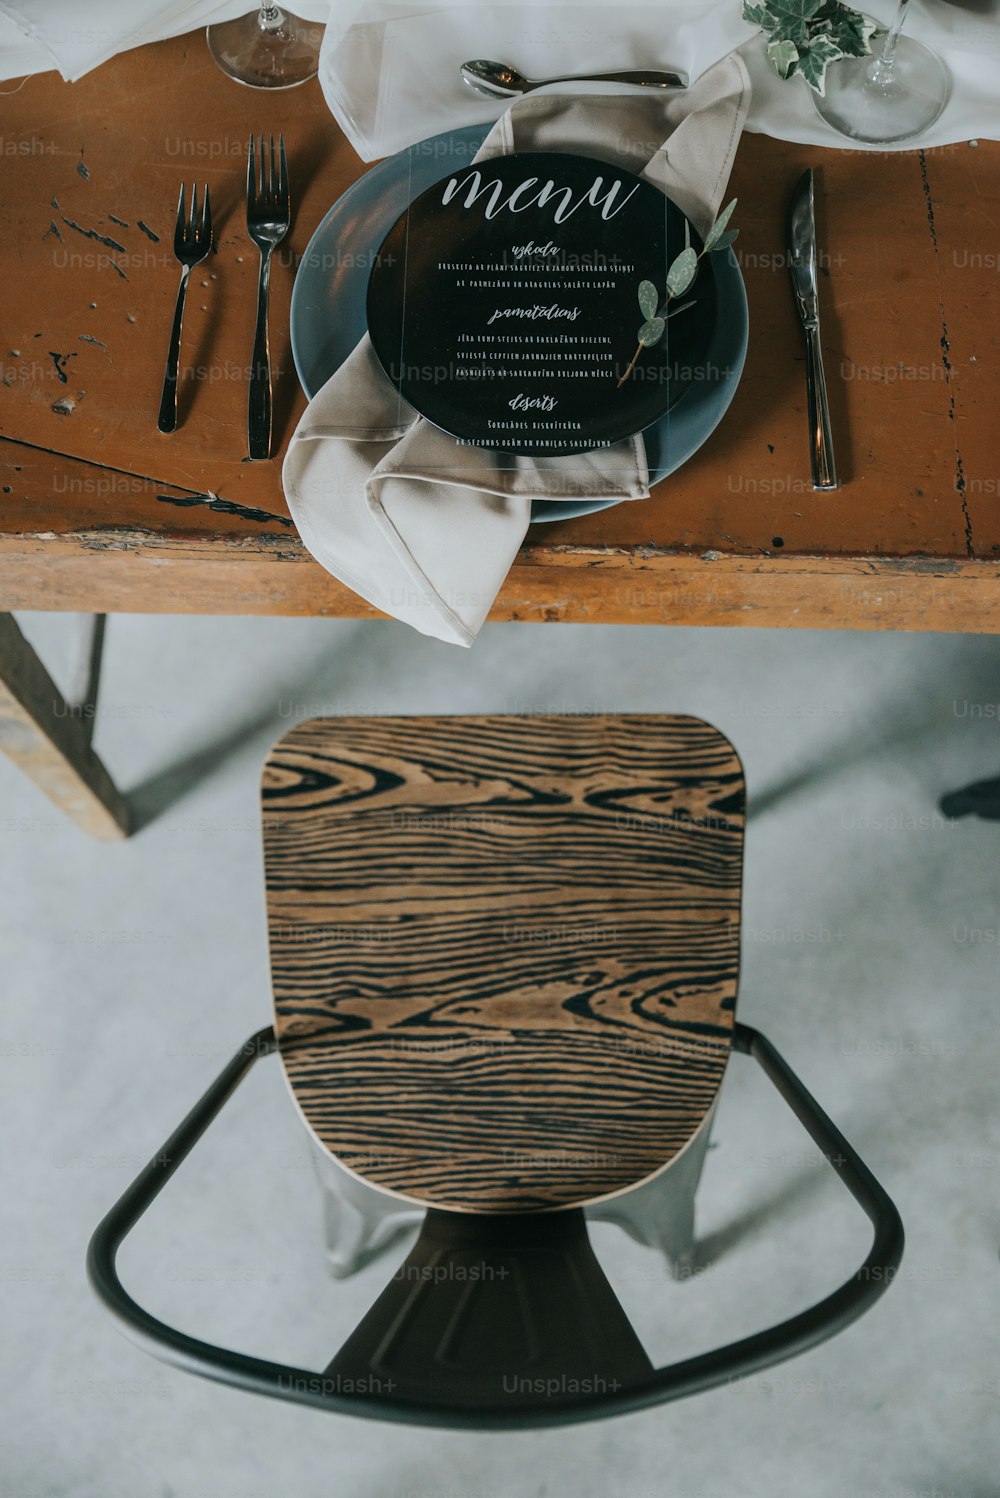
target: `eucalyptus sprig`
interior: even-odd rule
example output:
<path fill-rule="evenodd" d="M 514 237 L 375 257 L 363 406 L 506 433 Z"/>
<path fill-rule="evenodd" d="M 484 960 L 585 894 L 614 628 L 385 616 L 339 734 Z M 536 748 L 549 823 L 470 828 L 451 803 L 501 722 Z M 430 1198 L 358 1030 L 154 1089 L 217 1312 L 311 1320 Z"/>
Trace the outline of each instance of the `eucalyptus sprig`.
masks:
<path fill-rule="evenodd" d="M 817 94 L 824 94 L 826 71 L 829 63 L 845 57 L 861 57 L 871 53 L 871 37 L 880 28 L 873 19 L 838 0 L 743 0 L 743 19 L 762 28 L 767 42 L 767 56 L 774 70 L 783 80 L 799 73 Z"/>
<path fill-rule="evenodd" d="M 657 287 L 649 280 L 641 281 L 638 288 L 638 303 L 645 319 L 638 332 L 638 345 L 632 359 L 618 383 L 619 389 L 630 377 L 644 348 L 654 347 L 661 341 L 668 320 L 696 304 L 693 299 L 671 309 L 671 303 L 690 289 L 697 277 L 700 259 L 712 252 L 727 250 L 737 239 L 740 230 L 728 230 L 728 223 L 738 200 L 734 198 L 721 212 L 706 235 L 700 254 L 691 245 L 689 224 L 685 220 L 685 248 L 669 266 L 666 281 L 666 294 L 661 305 Z"/>

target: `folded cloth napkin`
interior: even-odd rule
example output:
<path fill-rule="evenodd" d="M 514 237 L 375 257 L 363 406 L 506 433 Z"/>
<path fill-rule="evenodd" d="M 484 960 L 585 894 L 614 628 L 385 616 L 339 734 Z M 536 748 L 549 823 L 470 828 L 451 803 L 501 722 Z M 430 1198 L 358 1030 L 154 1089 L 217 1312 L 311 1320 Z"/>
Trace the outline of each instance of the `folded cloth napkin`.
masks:
<path fill-rule="evenodd" d="M 539 79 L 593 69 L 603 72 L 643 67 L 683 69 L 693 80 L 756 32 L 740 18 L 740 0 L 573 0 L 438 0 L 434 3 L 407 4 L 392 0 L 363 0 L 353 26 L 326 35 L 320 61 L 320 82 L 328 105 L 362 159 L 373 160 L 459 124 L 490 123 L 507 107 L 478 94 L 461 80 L 460 65 L 472 57 L 514 62 L 527 76 Z"/>
<path fill-rule="evenodd" d="M 516 458 L 460 444 L 421 418 L 399 396 L 382 371 L 367 336 L 310 403 L 292 439 L 283 468 L 285 495 L 304 544 L 325 567 L 376 607 L 439 639 L 471 646 L 524 538 L 535 498 L 642 499 L 649 495 L 645 448 L 641 435 L 580 457 Z M 534 94 L 515 103 L 493 128 L 476 160 L 523 150 L 564 150 L 594 155 L 637 172 L 667 193 L 704 233 L 720 206 L 750 101 L 749 79 L 742 61 L 735 54 L 712 67 L 691 90 L 662 97 L 634 88 L 596 95 L 555 90 Z"/>
<path fill-rule="evenodd" d="M 320 62 L 320 81 L 328 105 L 362 159 L 373 160 L 454 125 L 495 120 L 504 106 L 476 96 L 460 78 L 459 65 L 470 58 L 495 58 L 515 64 L 530 78 L 543 78 L 570 72 L 658 66 L 685 69 L 693 80 L 723 56 L 738 47 L 750 72 L 754 98 L 745 128 L 782 139 L 855 149 L 887 150 L 847 140 L 817 115 L 808 85 L 800 77 L 782 82 L 768 64 L 762 33 L 742 20 L 740 0 L 572 0 L 419 0 L 363 0 L 352 25 L 328 29 Z M 1000 138 L 1000 94 L 996 84 L 1000 47 L 1000 0 L 913 0 L 905 31 L 941 53 L 954 78 L 951 98 L 941 118 L 920 138 L 887 149 L 945 145 L 977 137 Z M 855 5 L 887 24 L 896 10 L 896 0 L 854 0 Z"/>
<path fill-rule="evenodd" d="M 68 82 L 76 79 L 121 51 L 189 31 L 205 23 L 233 19 L 252 11 L 254 0 L 131 0 L 125 5 L 119 0 L 0 0 L 0 78 L 10 78 L 25 72 L 47 71 L 56 66 Z M 303 19 L 324 22 L 331 18 L 331 0 L 296 0 L 291 9 Z M 357 15 L 363 0 L 338 0 L 336 25 L 331 27 L 331 46 Z"/>

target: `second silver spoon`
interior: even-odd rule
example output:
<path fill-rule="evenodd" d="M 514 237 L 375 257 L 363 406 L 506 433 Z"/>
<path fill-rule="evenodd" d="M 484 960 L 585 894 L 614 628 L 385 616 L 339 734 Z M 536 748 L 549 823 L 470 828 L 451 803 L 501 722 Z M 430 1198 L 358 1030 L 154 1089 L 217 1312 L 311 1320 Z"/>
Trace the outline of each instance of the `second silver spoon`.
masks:
<path fill-rule="evenodd" d="M 471 60 L 461 66 L 461 75 L 465 82 L 479 93 L 495 98 L 510 99 L 552 83 L 573 82 L 614 82 L 664 89 L 687 87 L 687 76 L 677 72 L 648 70 L 562 76 L 541 80 L 529 80 L 516 69 L 504 63 L 486 60 Z"/>

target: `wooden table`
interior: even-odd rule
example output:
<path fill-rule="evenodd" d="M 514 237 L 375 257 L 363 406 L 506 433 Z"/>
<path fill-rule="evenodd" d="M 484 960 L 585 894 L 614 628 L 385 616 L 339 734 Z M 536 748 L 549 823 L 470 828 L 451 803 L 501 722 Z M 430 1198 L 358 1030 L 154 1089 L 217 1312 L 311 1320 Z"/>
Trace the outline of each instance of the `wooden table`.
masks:
<path fill-rule="evenodd" d="M 52 74 L 35 76 L 4 100 L 0 227 L 0 608 L 370 617 L 375 611 L 311 560 L 293 529 L 280 487 L 280 456 L 304 406 L 289 353 L 288 308 L 296 263 L 323 213 L 364 168 L 327 112 L 316 82 L 273 97 L 234 85 L 215 69 L 200 33 L 126 53 L 72 86 Z M 1000 290 L 1000 145 L 984 141 L 907 154 L 825 151 L 745 135 L 732 178 L 752 323 L 747 370 L 728 417 L 705 447 L 649 501 L 531 531 L 493 611 L 494 619 L 1000 632 L 1000 457 L 993 431 L 998 398 L 996 293 Z M 268 463 L 247 463 L 245 410 L 257 268 L 244 217 L 245 146 L 251 130 L 283 130 L 290 147 L 295 220 L 272 271 L 272 355 L 276 373 L 276 457 Z M 7 701 L 0 709 L 3 743 L 53 794 L 52 733 L 61 734 L 56 778 L 71 764 L 62 804 L 100 832 L 120 826 L 121 805 L 107 823 L 108 785 L 94 799 L 87 716 L 45 722 L 51 683 L 9 619 L 0 631 Z M 803 346 L 792 303 L 784 246 L 785 203 L 805 165 L 817 166 L 824 334 L 842 489 L 817 495 L 809 484 Z M 211 183 L 218 253 L 193 275 L 186 322 L 181 430 L 166 438 L 155 430 L 162 371 L 178 276 L 170 241 L 180 180 Z M 87 754 L 81 810 L 78 753 Z"/>

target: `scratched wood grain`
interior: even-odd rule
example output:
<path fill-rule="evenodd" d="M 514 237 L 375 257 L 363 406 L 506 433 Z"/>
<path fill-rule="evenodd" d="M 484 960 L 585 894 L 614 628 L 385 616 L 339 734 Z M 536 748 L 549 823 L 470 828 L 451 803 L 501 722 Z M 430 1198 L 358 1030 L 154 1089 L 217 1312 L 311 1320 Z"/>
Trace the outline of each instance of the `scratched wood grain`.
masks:
<path fill-rule="evenodd" d="M 693 717 L 536 717 L 339 719 L 308 722 L 288 733 L 270 753 L 263 779 L 265 871 L 276 1024 L 283 1066 L 302 1114 L 319 1139 L 350 1169 L 380 1186 L 430 1204 L 471 1211 L 533 1210 L 577 1204 L 626 1189 L 665 1166 L 699 1128 L 714 1100 L 730 1050 L 738 972 L 744 784 L 735 750 L 718 731 Z"/>
<path fill-rule="evenodd" d="M 328 207 L 364 169 L 329 115 L 315 82 L 273 99 L 234 85 L 213 67 L 200 32 L 121 55 L 74 85 L 40 74 L 4 98 L 0 262 L 0 607 L 370 613 L 303 556 L 280 489 L 280 453 L 304 405 L 291 364 L 287 316 L 296 261 Z M 1000 142 L 965 143 L 928 152 L 829 151 L 745 135 L 730 184 L 738 198 L 739 250 L 752 313 L 748 368 L 729 415 L 705 447 L 647 501 L 531 532 L 521 555 L 522 584 L 500 596 L 496 616 L 878 628 L 1000 630 L 1000 479 L 993 425 L 1000 381 L 1000 329 L 994 314 L 1000 252 Z M 284 129 L 292 153 L 295 219 L 272 273 L 272 338 L 279 450 L 272 463 L 244 463 L 246 383 L 257 258 L 245 231 L 241 187 L 249 130 Z M 843 486 L 834 499 L 808 485 L 803 351 L 789 288 L 783 233 L 786 195 L 806 164 L 817 167 L 825 341 Z M 154 426 L 177 275 L 168 244 L 179 182 L 194 178 L 211 183 L 219 249 L 189 295 L 182 429 L 167 439 Z M 602 598 L 592 568 L 624 558 L 641 576 L 628 599 Z M 697 580 L 704 555 L 713 583 Z"/>

